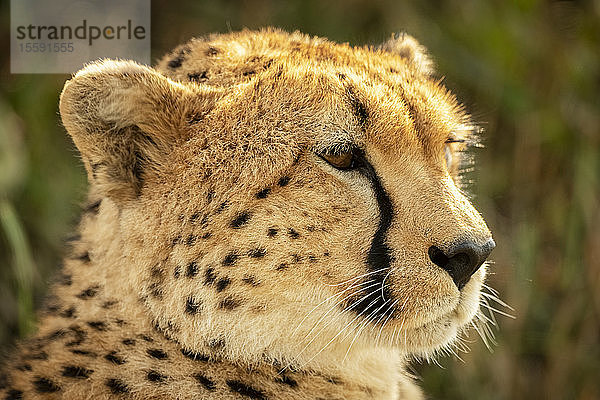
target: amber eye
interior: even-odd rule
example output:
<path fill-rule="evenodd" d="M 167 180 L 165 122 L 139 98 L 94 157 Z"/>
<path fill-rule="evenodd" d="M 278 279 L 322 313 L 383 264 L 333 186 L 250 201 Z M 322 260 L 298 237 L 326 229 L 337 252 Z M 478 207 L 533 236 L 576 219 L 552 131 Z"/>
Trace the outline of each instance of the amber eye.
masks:
<path fill-rule="evenodd" d="M 349 151 L 344 153 L 336 154 L 321 154 L 321 157 L 334 167 L 338 169 L 349 169 L 356 168 L 358 165 L 357 160 L 353 152 Z"/>

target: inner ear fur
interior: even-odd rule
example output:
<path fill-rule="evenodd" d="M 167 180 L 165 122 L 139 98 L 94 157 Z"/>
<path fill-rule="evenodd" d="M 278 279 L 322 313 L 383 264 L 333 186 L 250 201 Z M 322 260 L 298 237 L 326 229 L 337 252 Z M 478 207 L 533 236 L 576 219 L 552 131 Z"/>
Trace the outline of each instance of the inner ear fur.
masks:
<path fill-rule="evenodd" d="M 174 82 L 153 69 L 128 61 L 103 60 L 86 66 L 65 84 L 60 100 L 60 112 L 63 123 L 81 154 L 91 183 L 98 192 L 119 202 L 137 198 L 144 183 L 144 177 L 154 169 L 158 168 L 173 147 L 187 139 L 191 133 L 189 125 L 191 117 L 196 120 L 209 112 L 216 101 L 217 93 L 214 89 Z"/>
<path fill-rule="evenodd" d="M 396 54 L 407 60 L 411 64 L 420 72 L 429 76 L 434 73 L 434 64 L 429 56 L 425 47 L 420 44 L 415 38 L 405 33 L 400 33 L 398 34 L 393 34 L 390 39 L 378 46 L 379 49 Z"/>

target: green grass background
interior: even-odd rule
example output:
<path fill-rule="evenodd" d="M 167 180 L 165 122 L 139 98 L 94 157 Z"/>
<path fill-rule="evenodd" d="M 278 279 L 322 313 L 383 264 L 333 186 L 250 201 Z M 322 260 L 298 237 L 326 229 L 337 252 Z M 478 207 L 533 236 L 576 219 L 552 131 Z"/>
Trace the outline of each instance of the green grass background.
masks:
<path fill-rule="evenodd" d="M 184 1 L 152 1 L 152 48 L 154 60 L 182 41 L 197 35 L 271 25 L 357 44 L 377 44 L 394 32 L 407 31 L 419 39 L 430 51 L 447 83 L 486 130 L 485 149 L 476 151 L 477 168 L 471 173 L 473 200 L 488 221 L 497 241 L 490 283 L 515 310 L 516 319 L 498 318 L 497 344 L 491 354 L 474 333 L 470 338 L 470 352 L 438 360 L 440 365 L 414 365 L 426 391 L 435 399 L 600 399 L 600 1 L 477 0 L 415 1 L 340 0 L 324 1 Z M 7 0 L 0 3 L 0 283 L 0 345 L 5 348 L 17 337 L 32 331 L 35 307 L 39 304 L 52 273 L 59 266 L 64 242 L 77 220 L 86 185 L 84 171 L 73 145 L 60 125 L 57 109 L 58 96 L 67 75 L 11 75 L 9 67 L 9 9 Z"/>

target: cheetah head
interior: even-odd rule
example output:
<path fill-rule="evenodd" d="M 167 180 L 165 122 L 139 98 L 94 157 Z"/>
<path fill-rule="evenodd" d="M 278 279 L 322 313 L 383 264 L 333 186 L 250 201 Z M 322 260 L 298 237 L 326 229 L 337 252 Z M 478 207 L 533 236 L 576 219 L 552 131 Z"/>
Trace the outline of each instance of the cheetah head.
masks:
<path fill-rule="evenodd" d="M 474 133 L 468 116 L 450 93 L 432 75 L 431 64 L 423 49 L 409 36 L 397 36 L 378 48 L 356 47 L 274 30 L 211 36 L 182 45 L 152 68 L 125 61 L 99 61 L 81 70 L 64 87 L 60 108 L 63 122 L 80 151 L 91 183 L 91 196 L 103 199 L 102 208 L 117 210 L 118 220 L 109 234 L 120 247 L 121 257 L 112 268 L 126 269 L 129 287 L 123 296 L 135 296 L 159 330 L 188 350 L 252 361 L 267 359 L 294 364 L 341 362 L 369 349 L 393 349 L 403 355 L 429 355 L 453 342 L 478 311 L 486 259 L 495 244 L 484 221 L 461 190 L 458 168 L 462 152 Z"/>

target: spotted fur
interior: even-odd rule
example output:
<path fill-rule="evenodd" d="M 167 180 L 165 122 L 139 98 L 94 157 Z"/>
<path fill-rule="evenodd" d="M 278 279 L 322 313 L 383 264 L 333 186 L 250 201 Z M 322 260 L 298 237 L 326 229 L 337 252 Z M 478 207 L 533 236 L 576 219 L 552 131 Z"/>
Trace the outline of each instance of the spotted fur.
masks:
<path fill-rule="evenodd" d="M 448 273 L 428 259 L 427 249 L 434 245 L 442 249 L 465 237 L 480 244 L 491 236 L 484 222 L 460 190 L 457 161 L 473 130 L 463 109 L 433 75 L 431 62 L 420 45 L 408 36 L 395 36 L 379 48 L 354 46 L 268 29 L 210 36 L 181 45 L 152 68 L 125 61 L 104 60 L 88 65 L 66 83 L 59 103 L 63 123 L 81 153 L 90 184 L 89 199 L 59 278 L 51 289 L 52 299 L 40 315 L 38 333 L 20 342 L 1 370 L 0 399 L 60 399 L 419 399 L 423 397 L 403 368 L 411 356 L 429 356 L 451 344 L 476 313 L 486 268 L 479 269 L 460 292 Z M 322 155 L 355 151 L 361 166 L 350 170 L 335 169 Z"/>

